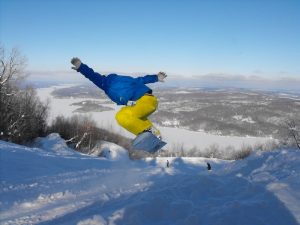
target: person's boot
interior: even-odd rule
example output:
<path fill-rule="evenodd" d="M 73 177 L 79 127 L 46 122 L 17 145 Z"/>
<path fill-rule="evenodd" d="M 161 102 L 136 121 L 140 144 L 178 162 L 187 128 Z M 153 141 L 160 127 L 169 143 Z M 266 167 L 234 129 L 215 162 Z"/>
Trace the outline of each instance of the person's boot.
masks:
<path fill-rule="evenodd" d="M 161 140 L 162 139 L 160 131 L 155 127 L 153 126 L 148 129 L 143 132 L 150 132 L 155 136 Z"/>

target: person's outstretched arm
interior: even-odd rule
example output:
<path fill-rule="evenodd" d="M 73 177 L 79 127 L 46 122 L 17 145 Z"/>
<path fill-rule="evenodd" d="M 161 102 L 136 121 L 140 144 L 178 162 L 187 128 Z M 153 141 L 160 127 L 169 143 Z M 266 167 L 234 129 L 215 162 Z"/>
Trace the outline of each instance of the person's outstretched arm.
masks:
<path fill-rule="evenodd" d="M 79 58 L 72 58 L 71 63 L 75 66 L 71 68 L 81 73 L 82 74 L 87 78 L 92 81 L 95 85 L 102 89 L 103 87 L 103 83 L 105 78 L 106 77 L 96 72 L 94 72 L 94 70 L 86 65 L 87 64 L 83 64 Z"/>
<path fill-rule="evenodd" d="M 143 77 L 139 77 L 136 79 L 141 79 L 144 84 L 158 82 L 158 81 L 160 82 L 164 82 L 164 80 L 167 76 L 166 73 L 162 72 L 160 72 L 156 75 L 147 75 Z"/>

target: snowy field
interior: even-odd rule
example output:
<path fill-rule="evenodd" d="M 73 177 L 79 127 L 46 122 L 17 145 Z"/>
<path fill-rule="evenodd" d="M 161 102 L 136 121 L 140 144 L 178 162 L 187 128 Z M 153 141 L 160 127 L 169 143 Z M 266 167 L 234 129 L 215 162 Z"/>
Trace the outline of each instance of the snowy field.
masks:
<path fill-rule="evenodd" d="M 244 160 L 236 161 L 224 161 L 215 159 L 193 158 L 166 158 L 148 159 L 137 161 L 130 161 L 125 150 L 113 144 L 106 143 L 107 158 L 100 158 L 84 155 L 69 149 L 57 134 L 51 134 L 46 138 L 42 138 L 37 141 L 35 148 L 26 147 L 0 141 L 0 175 L 1 179 L 0 190 L 0 224 L 6 225 L 11 224 L 72 224 L 85 225 L 89 224 L 106 225 L 146 225 L 150 224 L 173 225 L 254 225 L 295 225 L 300 223 L 300 151 L 291 149 L 266 152 L 258 152 Z M 206 167 L 206 162 L 210 162 L 212 170 L 208 171 Z M 166 160 L 170 160 L 170 167 L 166 168 Z"/>
<path fill-rule="evenodd" d="M 171 149 L 177 146 L 183 146 L 188 149 L 189 148 L 197 147 L 199 149 L 204 149 L 211 146 L 215 144 L 223 148 L 225 148 L 229 146 L 233 146 L 237 149 L 244 145 L 250 145 L 252 146 L 256 144 L 265 143 L 273 140 L 272 138 L 252 137 L 218 136 L 220 135 L 209 134 L 201 131 L 197 132 L 179 128 L 163 127 L 159 127 L 162 133 L 164 139 L 168 143 L 166 148 Z M 54 98 L 50 93 L 55 89 L 71 86 L 73 85 L 65 85 L 63 86 L 59 86 L 44 88 L 37 89 L 38 96 L 44 101 L 50 99 L 50 103 L 51 110 L 50 115 L 49 122 L 58 115 L 71 116 L 78 107 L 79 106 L 72 105 L 73 103 L 85 101 L 90 100 L 95 100 L 95 99 L 83 98 L 70 98 L 62 99 Z M 92 116 L 99 126 L 106 128 L 127 137 L 133 138 L 133 135 L 128 132 L 122 128 L 118 125 L 115 119 L 115 114 L 123 106 L 118 106 L 115 104 L 107 104 L 107 98 L 103 99 L 97 99 L 104 102 L 102 106 L 107 106 L 115 109 L 113 111 L 95 112 L 87 114 Z"/>

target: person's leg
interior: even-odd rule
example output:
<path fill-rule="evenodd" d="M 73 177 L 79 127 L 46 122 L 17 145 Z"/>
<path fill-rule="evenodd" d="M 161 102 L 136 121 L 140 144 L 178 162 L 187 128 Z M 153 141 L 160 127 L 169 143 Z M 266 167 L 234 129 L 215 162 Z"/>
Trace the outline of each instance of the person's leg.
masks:
<path fill-rule="evenodd" d="M 145 95 L 138 100 L 134 106 L 126 106 L 121 109 L 116 115 L 116 119 L 119 124 L 124 128 L 130 132 L 136 135 L 137 135 L 146 130 L 152 127 L 152 125 L 151 121 L 146 118 L 153 113 L 157 108 L 157 99 L 155 96 L 149 95 Z"/>

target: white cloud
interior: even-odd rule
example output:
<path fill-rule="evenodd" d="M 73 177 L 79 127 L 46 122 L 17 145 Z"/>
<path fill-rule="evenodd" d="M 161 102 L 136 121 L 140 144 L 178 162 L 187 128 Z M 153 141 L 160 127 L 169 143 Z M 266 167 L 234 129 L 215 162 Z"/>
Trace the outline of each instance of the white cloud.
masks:
<path fill-rule="evenodd" d="M 188 86 L 192 86 L 214 88 L 245 88 L 267 90 L 278 90 L 295 91 L 300 92 L 300 78 L 290 77 L 274 77 L 274 78 L 255 75 L 246 76 L 244 75 L 237 74 L 213 73 L 203 75 L 195 76 L 190 78 L 186 78 L 182 76 L 181 78 L 177 77 L 173 80 L 170 75 L 169 77 L 170 83 L 175 85 L 175 83 L 181 85 Z M 181 80 L 183 82 L 178 82 Z"/>

